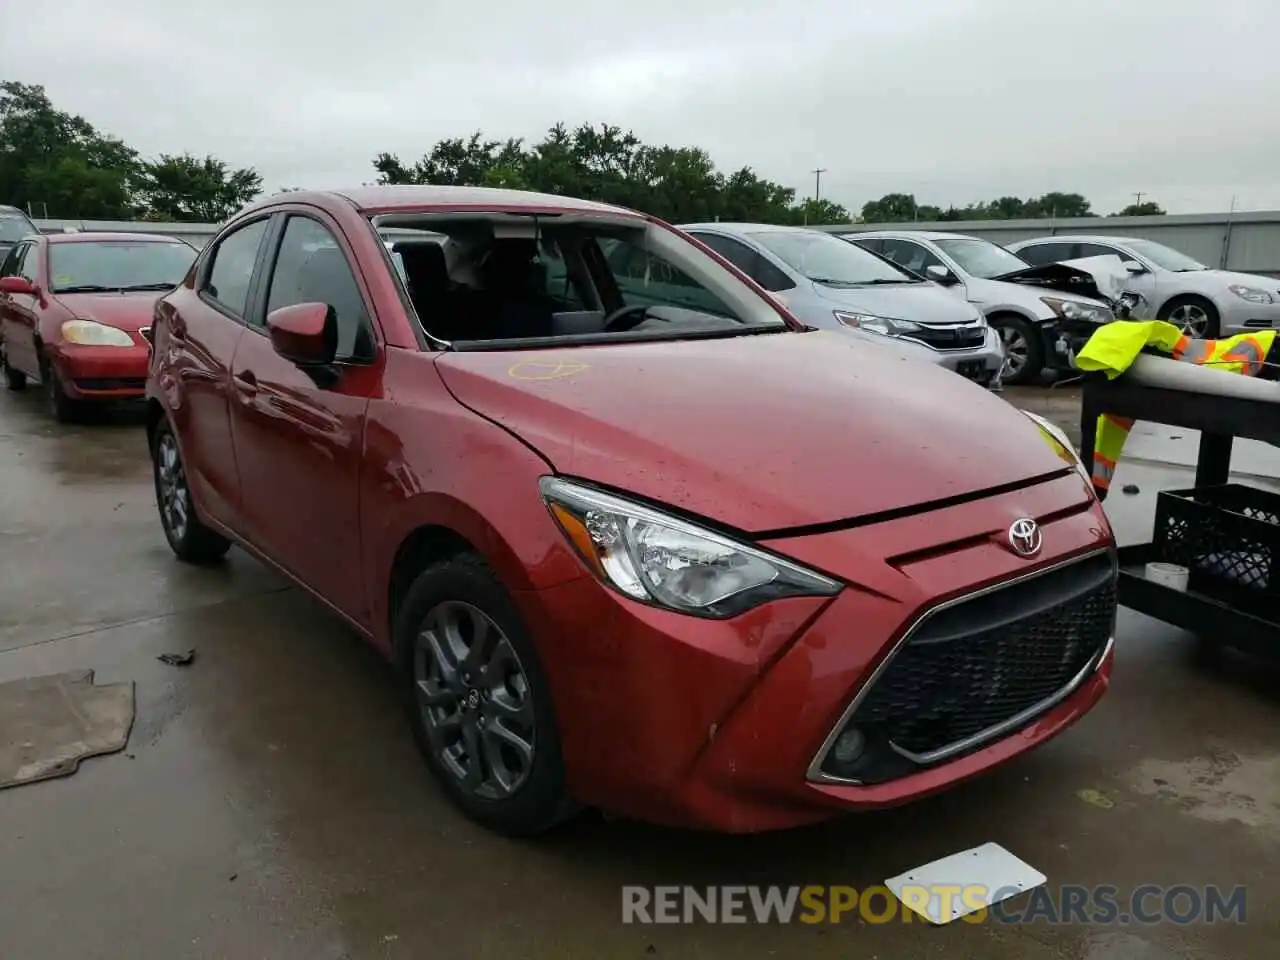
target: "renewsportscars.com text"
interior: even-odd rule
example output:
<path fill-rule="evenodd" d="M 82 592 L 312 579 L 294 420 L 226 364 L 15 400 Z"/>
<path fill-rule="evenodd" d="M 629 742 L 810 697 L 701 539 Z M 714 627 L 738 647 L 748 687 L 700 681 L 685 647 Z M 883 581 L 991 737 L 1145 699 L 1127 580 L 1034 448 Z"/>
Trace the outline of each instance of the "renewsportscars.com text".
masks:
<path fill-rule="evenodd" d="M 1025 898 L 1002 900 L 1004 896 L 1022 895 L 1024 890 L 991 891 L 981 886 L 942 885 L 903 888 L 901 901 L 884 886 L 867 887 L 807 885 L 786 887 L 732 886 L 707 887 L 655 886 L 623 886 L 622 891 L 622 918 L 624 923 L 659 924 L 697 923 L 816 924 L 861 921 L 867 923 L 928 922 L 905 904 L 923 907 L 933 899 L 941 908 L 938 915 L 949 918 L 967 908 L 975 911 L 960 918 L 969 923 L 992 922 L 1010 924 L 1155 924 L 1246 923 L 1247 888 L 1238 886 L 1227 891 L 1214 887 L 1144 885 L 1123 896 L 1118 887 L 1066 885 L 1053 889 L 1038 886 Z M 997 900 L 990 908 L 981 905 Z"/>

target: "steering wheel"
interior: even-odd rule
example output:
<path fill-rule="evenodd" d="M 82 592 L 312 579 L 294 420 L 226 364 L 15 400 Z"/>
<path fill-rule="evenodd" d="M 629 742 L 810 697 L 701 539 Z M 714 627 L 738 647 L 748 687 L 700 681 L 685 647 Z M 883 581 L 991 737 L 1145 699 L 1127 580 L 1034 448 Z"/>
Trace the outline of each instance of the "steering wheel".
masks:
<path fill-rule="evenodd" d="M 626 332 L 637 326 L 644 321 L 648 306 L 643 304 L 634 304 L 632 305 L 625 305 L 611 312 L 604 318 L 601 331 L 607 333 Z"/>

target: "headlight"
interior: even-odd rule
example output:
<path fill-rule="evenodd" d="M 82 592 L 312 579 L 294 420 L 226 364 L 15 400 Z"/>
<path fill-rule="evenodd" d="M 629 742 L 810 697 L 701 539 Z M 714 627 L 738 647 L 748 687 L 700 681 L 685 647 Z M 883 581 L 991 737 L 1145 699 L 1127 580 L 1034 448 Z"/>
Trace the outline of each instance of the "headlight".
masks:
<path fill-rule="evenodd" d="M 1229 291 L 1238 297 L 1252 303 L 1261 304 L 1270 304 L 1275 302 L 1275 297 L 1270 293 L 1259 288 L 1233 284 L 1228 286 Z"/>
<path fill-rule="evenodd" d="M 884 336 L 893 337 L 904 336 L 921 331 L 921 326 L 914 322 L 866 314 L 842 311 L 834 311 L 834 316 L 837 321 L 847 327 L 864 330 Z"/>
<path fill-rule="evenodd" d="M 133 339 L 124 331 L 88 319 L 77 319 L 64 322 L 61 327 L 61 334 L 64 341 L 73 344 L 95 346 L 113 346 L 130 347 L 135 345 Z"/>
<path fill-rule="evenodd" d="M 840 584 L 780 558 L 657 511 L 583 485 L 553 477 L 543 477 L 539 488 L 550 512 L 581 557 L 600 580 L 630 598 L 683 613 L 716 618 L 730 617 L 772 599 L 789 596 L 830 596 L 840 591 Z"/>
<path fill-rule="evenodd" d="M 1040 297 L 1041 301 L 1056 315 L 1063 318 L 1085 320 L 1101 324 L 1112 322 L 1115 318 L 1111 310 L 1101 305 L 1088 304 L 1074 301 L 1051 297 Z"/>
<path fill-rule="evenodd" d="M 1092 480 L 1080 457 L 1064 431 L 1047 420 L 1027 410 L 1020 410 L 1038 426 L 1046 441 L 1054 452 L 1066 462 L 1075 467 L 1091 485 Z"/>

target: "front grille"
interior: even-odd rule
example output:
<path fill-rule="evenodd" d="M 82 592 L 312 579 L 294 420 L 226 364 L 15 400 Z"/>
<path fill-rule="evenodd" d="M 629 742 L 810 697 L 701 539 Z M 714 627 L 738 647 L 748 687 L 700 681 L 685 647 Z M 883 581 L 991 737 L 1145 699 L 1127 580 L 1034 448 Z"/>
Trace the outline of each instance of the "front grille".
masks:
<path fill-rule="evenodd" d="M 823 760 L 822 773 L 863 782 L 880 782 L 976 748 L 996 735 L 1014 732 L 1010 721 L 1026 722 L 1071 689 L 1094 664 L 1112 636 L 1116 610 L 1116 575 L 1110 554 L 1100 555 L 944 608 L 927 617 L 902 642 L 862 695 L 840 732 L 856 728 L 865 736 L 866 747 L 856 763 L 841 765 L 830 751 Z"/>
<path fill-rule="evenodd" d="M 983 345 L 986 338 L 984 327 L 977 325 L 962 327 L 931 327 L 922 325 L 922 329 L 911 337 L 938 350 L 971 349 Z"/>

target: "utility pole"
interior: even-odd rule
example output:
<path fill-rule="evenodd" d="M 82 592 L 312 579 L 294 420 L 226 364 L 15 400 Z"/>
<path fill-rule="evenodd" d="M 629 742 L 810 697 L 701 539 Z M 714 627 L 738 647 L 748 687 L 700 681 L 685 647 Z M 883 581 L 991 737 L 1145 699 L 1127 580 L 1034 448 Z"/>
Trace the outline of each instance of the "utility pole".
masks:
<path fill-rule="evenodd" d="M 1135 198 L 1135 205 L 1140 206 L 1142 201 L 1143 192 L 1137 192 L 1133 194 Z"/>
<path fill-rule="evenodd" d="M 828 170 L 825 168 L 818 168 L 812 171 L 815 175 L 815 192 L 814 197 L 815 203 L 821 199 L 820 194 L 820 185 L 821 175 Z"/>

